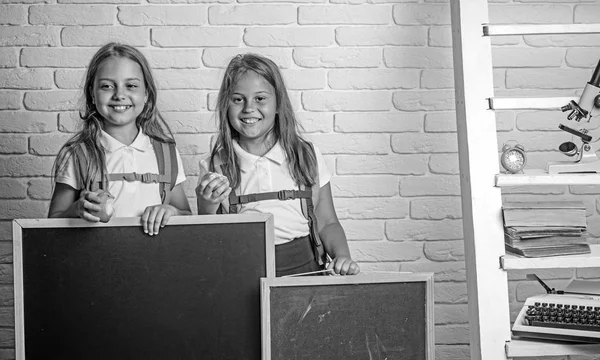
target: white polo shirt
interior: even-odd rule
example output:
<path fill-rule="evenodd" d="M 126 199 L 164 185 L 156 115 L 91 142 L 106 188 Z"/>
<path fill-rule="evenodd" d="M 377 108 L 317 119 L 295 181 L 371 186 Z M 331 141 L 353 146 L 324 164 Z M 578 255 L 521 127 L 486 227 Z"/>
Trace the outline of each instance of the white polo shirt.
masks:
<path fill-rule="evenodd" d="M 133 143 L 129 145 L 123 144 L 104 131 L 101 131 L 100 144 L 104 147 L 108 173 L 158 173 L 158 162 L 150 138 L 140 130 Z M 142 215 L 146 207 L 161 204 L 161 200 L 159 192 L 159 183 L 146 184 L 138 181 L 129 182 L 125 181 L 109 181 L 109 191 L 115 198 L 113 202 L 116 217 L 138 217 Z M 71 156 L 65 169 L 56 177 L 56 182 L 67 184 L 77 190 L 83 189 L 83 184 L 79 172 L 75 170 L 75 164 Z M 176 154 L 177 159 L 178 173 L 176 184 L 181 184 L 186 178 L 178 150 Z"/>
<path fill-rule="evenodd" d="M 233 142 L 234 150 L 239 159 L 241 174 L 241 182 L 236 191 L 236 195 L 244 195 L 254 193 L 263 193 L 284 190 L 295 190 L 299 188 L 290 175 L 288 168 L 288 164 L 285 153 L 278 141 L 268 153 L 261 157 L 249 153 L 242 149 L 236 141 Z M 276 199 L 249 203 L 241 205 L 239 213 L 274 213 L 274 226 L 275 244 L 278 245 L 309 234 L 308 221 L 303 215 L 299 199 L 283 201 Z M 318 164 L 320 187 L 325 185 L 331 180 L 331 174 L 320 151 L 314 146 Z M 210 154 L 200 161 L 200 168 L 199 181 L 209 170 Z"/>

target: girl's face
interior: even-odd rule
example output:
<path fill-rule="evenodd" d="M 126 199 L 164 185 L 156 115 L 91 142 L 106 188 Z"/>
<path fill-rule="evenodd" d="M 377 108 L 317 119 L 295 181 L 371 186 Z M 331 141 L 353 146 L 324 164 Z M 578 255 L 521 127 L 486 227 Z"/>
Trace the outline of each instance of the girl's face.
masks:
<path fill-rule="evenodd" d="M 261 76 L 252 71 L 247 71 L 236 83 L 229 101 L 228 114 L 228 118 L 231 125 L 239 134 L 239 139 L 240 143 L 266 143 L 274 127 L 276 112 L 276 96 L 274 87 Z"/>
<path fill-rule="evenodd" d="M 147 97 L 143 73 L 140 65 L 131 59 L 119 57 L 117 58 L 113 57 L 105 60 L 98 68 L 94 81 L 92 95 L 95 106 L 99 114 L 105 119 L 104 124 L 104 130 L 112 135 L 111 131 L 119 129 L 119 131 L 126 130 L 137 131 L 135 124 L 136 118 L 143 110 Z"/>

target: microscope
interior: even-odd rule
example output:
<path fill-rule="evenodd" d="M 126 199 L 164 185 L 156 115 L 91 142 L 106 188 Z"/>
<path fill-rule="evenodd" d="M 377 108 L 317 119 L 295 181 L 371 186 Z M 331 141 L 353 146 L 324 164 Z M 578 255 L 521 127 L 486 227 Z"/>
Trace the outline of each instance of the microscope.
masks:
<path fill-rule="evenodd" d="M 600 124 L 597 120 L 600 113 L 600 60 L 594 71 L 591 79 L 586 85 L 580 98 L 578 103 L 572 100 L 566 105 L 560 108 L 564 112 L 570 111 L 567 120 L 575 122 L 573 126 L 559 125 L 560 129 L 578 137 L 581 143 L 579 146 L 572 141 L 564 142 L 559 146 L 559 150 L 565 155 L 570 157 L 574 157 L 574 161 L 566 161 L 548 162 L 546 168 L 548 174 L 573 173 L 600 173 L 600 158 L 595 154 L 599 149 L 599 144 L 600 136 L 591 136 L 590 129 L 595 130 Z M 591 123 L 593 119 L 596 123 Z"/>

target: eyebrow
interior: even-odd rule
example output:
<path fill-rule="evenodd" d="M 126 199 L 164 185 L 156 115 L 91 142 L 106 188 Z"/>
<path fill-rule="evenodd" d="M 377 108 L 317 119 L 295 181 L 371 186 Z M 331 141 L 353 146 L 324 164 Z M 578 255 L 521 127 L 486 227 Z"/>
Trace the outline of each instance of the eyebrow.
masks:
<path fill-rule="evenodd" d="M 113 79 L 109 78 L 100 78 L 96 80 L 100 81 L 114 81 Z M 133 81 L 131 80 L 140 81 L 142 80 L 138 78 L 128 78 L 124 80 L 127 81 Z"/>

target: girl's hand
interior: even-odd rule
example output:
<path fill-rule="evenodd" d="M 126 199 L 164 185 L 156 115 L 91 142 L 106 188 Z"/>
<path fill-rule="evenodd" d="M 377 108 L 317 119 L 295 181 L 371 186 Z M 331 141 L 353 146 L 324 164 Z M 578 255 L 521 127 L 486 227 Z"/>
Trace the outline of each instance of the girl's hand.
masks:
<path fill-rule="evenodd" d="M 333 270 L 336 274 L 343 275 L 357 275 L 360 271 L 358 264 L 348 257 L 341 256 L 333 259 L 327 267 L 328 270 Z"/>
<path fill-rule="evenodd" d="M 228 197 L 232 189 L 229 185 L 229 181 L 226 176 L 212 172 L 207 172 L 201 179 L 199 184 L 196 189 L 196 196 L 213 205 L 219 204 Z"/>
<path fill-rule="evenodd" d="M 83 189 L 80 193 L 79 199 L 75 201 L 74 206 L 75 210 L 75 214 L 79 217 L 84 219 L 90 222 L 99 222 L 100 218 L 91 213 L 96 213 L 102 210 L 101 203 L 101 198 L 97 193 L 84 190 Z"/>
<path fill-rule="evenodd" d="M 178 214 L 178 209 L 171 205 L 161 204 L 160 205 L 148 206 L 145 210 L 141 217 L 141 220 L 144 232 L 151 236 L 159 233 L 159 229 L 166 225 L 171 216 Z"/>

